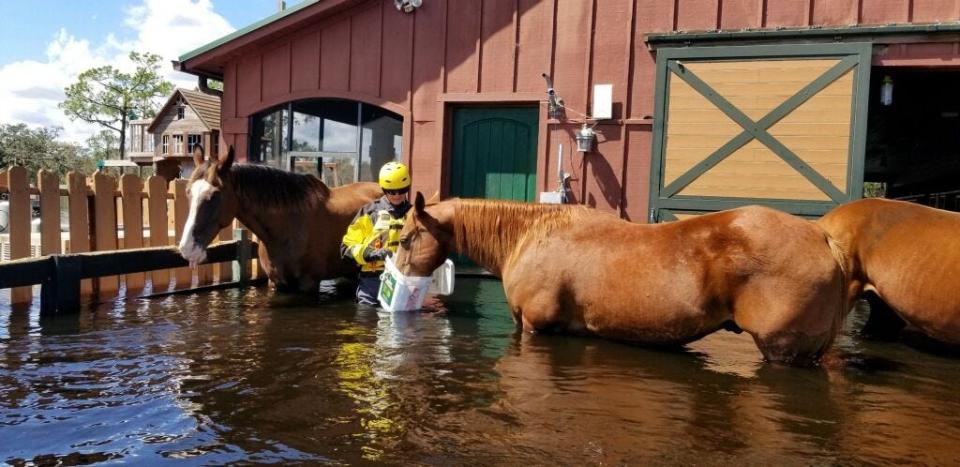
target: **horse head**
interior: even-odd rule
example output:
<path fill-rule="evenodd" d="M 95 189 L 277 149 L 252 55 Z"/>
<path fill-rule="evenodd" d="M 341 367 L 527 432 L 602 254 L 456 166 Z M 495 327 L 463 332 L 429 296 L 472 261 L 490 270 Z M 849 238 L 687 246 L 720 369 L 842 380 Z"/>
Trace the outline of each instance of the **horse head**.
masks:
<path fill-rule="evenodd" d="M 454 249 L 454 236 L 452 228 L 452 220 L 454 211 L 452 203 L 439 203 L 428 205 L 424 200 L 422 193 L 417 192 L 413 208 L 408 214 L 400 238 L 400 243 L 396 258 L 396 265 L 404 275 L 424 277 L 431 275 L 434 270 L 442 264 Z"/>
<path fill-rule="evenodd" d="M 187 187 L 190 209 L 179 245 L 180 254 L 193 265 L 202 262 L 206 256 L 206 249 L 220 231 L 230 223 L 236 215 L 238 202 L 230 184 L 228 175 L 234 160 L 234 149 L 232 145 L 225 156 L 203 160 L 203 150 L 198 146 L 193 152 L 195 167 Z"/>

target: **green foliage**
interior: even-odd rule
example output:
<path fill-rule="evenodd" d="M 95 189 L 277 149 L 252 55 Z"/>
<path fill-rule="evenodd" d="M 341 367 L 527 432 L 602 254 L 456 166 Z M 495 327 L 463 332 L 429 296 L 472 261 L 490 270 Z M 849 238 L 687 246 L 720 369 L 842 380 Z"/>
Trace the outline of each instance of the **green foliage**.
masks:
<path fill-rule="evenodd" d="M 115 132 L 108 130 L 101 130 L 100 132 L 90 137 L 86 141 L 86 153 L 91 159 L 95 160 L 120 159 L 119 142 L 119 138 Z"/>
<path fill-rule="evenodd" d="M 81 73 L 75 82 L 65 89 L 66 99 L 59 105 L 68 117 L 98 124 L 118 133 L 120 157 L 123 157 L 125 138 L 126 122 L 133 118 L 152 118 L 157 112 L 156 98 L 170 94 L 174 88 L 173 84 L 163 79 L 158 73 L 160 67 L 161 57 L 155 54 L 131 52 L 129 56 L 135 67 L 134 73 L 124 73 L 109 65 L 92 68 Z"/>
<path fill-rule="evenodd" d="M 881 198 L 885 197 L 886 191 L 886 184 L 877 182 L 864 182 L 864 189 L 863 198 Z"/>
<path fill-rule="evenodd" d="M 59 142 L 60 128 L 46 128 L 32 129 L 24 124 L 0 124 L 0 168 L 16 165 L 24 166 L 34 179 L 37 171 L 42 168 L 58 173 L 62 176 L 72 170 L 81 171 L 88 174 L 93 172 L 94 160 L 85 156 L 77 145 Z"/>

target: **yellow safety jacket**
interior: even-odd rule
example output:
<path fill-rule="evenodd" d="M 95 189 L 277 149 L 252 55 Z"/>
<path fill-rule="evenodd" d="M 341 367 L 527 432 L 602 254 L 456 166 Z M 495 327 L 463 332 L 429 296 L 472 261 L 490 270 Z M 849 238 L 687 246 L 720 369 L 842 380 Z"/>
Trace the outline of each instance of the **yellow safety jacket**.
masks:
<path fill-rule="evenodd" d="M 384 266 L 382 261 L 366 262 L 362 256 L 369 246 L 375 249 L 386 248 L 396 253 L 399 245 L 399 239 L 406 214 L 411 205 L 406 201 L 398 206 L 392 205 L 384 196 L 361 208 L 349 226 L 342 240 L 341 253 L 344 257 L 354 259 L 361 267 L 361 271 L 366 272 L 382 271 Z"/>

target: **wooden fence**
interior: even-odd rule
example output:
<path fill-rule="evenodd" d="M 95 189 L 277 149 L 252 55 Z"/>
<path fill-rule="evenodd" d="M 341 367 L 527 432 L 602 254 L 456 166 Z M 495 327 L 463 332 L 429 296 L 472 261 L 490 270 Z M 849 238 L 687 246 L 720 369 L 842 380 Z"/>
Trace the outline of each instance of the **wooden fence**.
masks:
<path fill-rule="evenodd" d="M 26 168 L 15 166 L 0 171 L 0 193 L 7 193 L 9 200 L 9 228 L 5 235 L 11 262 L 29 257 L 139 249 L 149 247 L 165 249 L 176 244 L 182 233 L 189 209 L 185 179 L 169 183 L 161 176 L 152 176 L 146 182 L 132 174 L 123 175 L 119 179 L 99 171 L 90 176 L 72 172 L 66 176 L 66 182 L 63 186 L 57 174 L 42 170 L 38 171 L 36 186 L 31 186 Z M 122 282 L 128 292 L 137 291 L 149 285 L 154 293 L 169 290 L 232 280 L 233 272 L 230 263 L 204 264 L 194 270 L 187 267 L 171 268 L 168 261 L 156 269 L 125 270 L 122 274 L 115 272 L 103 275 L 87 274 L 79 286 L 80 295 L 108 299 L 117 295 Z M 30 303 L 33 299 L 32 286 L 18 286 L 11 289 L 11 304 Z M 32 198 L 38 199 L 40 215 L 39 249 L 34 245 L 37 235 L 32 233 Z M 68 228 L 61 232 L 61 202 L 64 198 L 68 214 Z M 233 240 L 233 227 L 227 227 L 219 235 L 219 240 Z M 3 268 L 4 262 L 0 260 L 0 274 L 7 275 L 10 270 Z"/>

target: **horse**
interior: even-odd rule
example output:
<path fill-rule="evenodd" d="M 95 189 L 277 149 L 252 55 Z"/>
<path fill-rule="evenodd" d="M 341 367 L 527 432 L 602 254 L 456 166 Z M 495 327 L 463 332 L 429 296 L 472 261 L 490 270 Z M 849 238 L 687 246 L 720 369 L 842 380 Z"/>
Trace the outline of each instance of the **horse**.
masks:
<path fill-rule="evenodd" d="M 190 210 L 179 245 L 180 254 L 193 265 L 205 259 L 207 247 L 218 233 L 236 218 L 259 238 L 259 262 L 278 291 L 318 292 L 320 280 L 341 277 L 356 277 L 357 264 L 343 260 L 340 254 L 341 239 L 348 225 L 361 207 L 382 195 L 382 189 L 375 183 L 361 182 L 330 189 L 313 174 L 296 174 L 261 165 L 234 164 L 234 150 L 231 146 L 226 155 L 218 159 L 203 160 L 199 153 L 194 155 L 196 167 L 192 174 L 187 188 L 190 201 Z"/>
<path fill-rule="evenodd" d="M 671 223 L 650 225 L 635 224 L 584 206 L 534 204 L 487 200 L 451 199 L 427 206 L 419 192 L 401 233 L 396 263 L 402 274 L 427 277 L 452 252 L 463 254 L 501 279 L 514 322 L 525 332 L 559 332 L 595 336 L 653 346 L 680 346 L 722 329 L 749 333 L 767 361 L 799 365 L 813 365 L 834 340 L 844 318 L 843 253 L 824 231 L 811 222 L 775 210 L 754 206 L 708 214 Z"/>
<path fill-rule="evenodd" d="M 865 199 L 838 206 L 816 222 L 845 248 L 848 259 L 847 309 L 851 309 L 858 298 L 865 298 L 870 302 L 871 314 L 864 329 L 864 335 L 886 339 L 895 338 L 907 323 L 926 336 L 951 346 L 960 345 L 960 253 L 960 214 L 902 201 L 882 199 Z"/>

